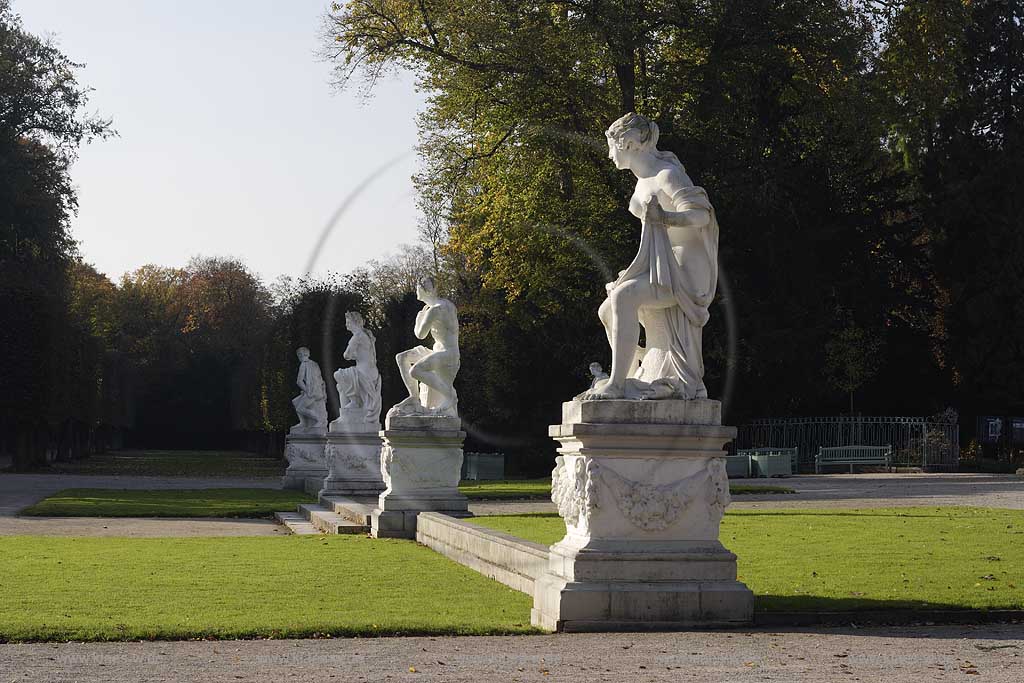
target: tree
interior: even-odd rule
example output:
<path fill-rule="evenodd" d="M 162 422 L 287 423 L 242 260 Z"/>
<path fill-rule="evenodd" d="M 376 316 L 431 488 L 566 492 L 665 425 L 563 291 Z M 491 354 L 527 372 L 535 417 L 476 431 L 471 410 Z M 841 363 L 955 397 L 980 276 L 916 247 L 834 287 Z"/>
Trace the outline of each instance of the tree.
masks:
<path fill-rule="evenodd" d="M 881 56 L 886 89 L 890 93 L 893 140 L 914 180 L 912 208 L 922 225 L 921 238 L 937 300 L 931 324 L 933 349 L 953 388 L 950 396 L 966 415 L 990 412 L 1013 414 L 1024 410 L 1020 389 L 1024 376 L 1024 269 L 1024 203 L 1024 116 L 1024 5 L 1018 0 L 978 0 L 969 3 L 952 0 L 913 0 L 894 4 L 885 18 L 886 47 Z"/>
<path fill-rule="evenodd" d="M 833 333 L 825 347 L 826 374 L 832 386 L 848 395 L 850 414 L 854 414 L 854 394 L 876 375 L 881 361 L 880 353 L 884 345 L 879 335 L 858 326 L 852 322 Z"/>
<path fill-rule="evenodd" d="M 384 0 L 355 0 L 334 6 L 327 19 L 326 53 L 336 61 L 339 85 L 362 75 L 370 85 L 390 68 L 410 69 L 431 98 L 419 122 L 425 170 L 416 181 L 427 213 L 448 221 L 447 257 L 464 323 L 466 359 L 485 354 L 471 390 L 512 408 L 498 418 L 506 435 L 537 434 L 558 414 L 558 403 L 584 387 L 586 364 L 608 356 L 595 313 L 607 281 L 632 258 L 637 243 L 637 223 L 626 211 L 630 178 L 607 163 L 602 130 L 625 111 L 636 110 L 658 121 L 663 147 L 676 152 L 710 194 L 723 229 L 720 261 L 732 294 L 719 300 L 704 342 L 711 392 L 720 393 L 730 370 L 737 375 L 728 419 L 817 408 L 832 399 L 823 383 L 806 381 L 824 371 L 824 345 L 833 332 L 831 311 L 840 306 L 854 311 L 868 326 L 908 338 L 917 333 L 927 297 L 909 293 L 906 282 L 919 283 L 919 226 L 905 209 L 908 176 L 879 143 L 887 134 L 883 102 L 872 67 L 877 48 L 870 14 L 847 2 L 714 1 L 709 3 L 621 0 L 597 3 L 562 0 L 533 3 L 447 0 L 401 3 Z M 730 357 L 723 321 L 731 314 L 741 323 L 736 357 Z M 897 385 L 908 373 L 906 363 L 883 375 Z"/>
<path fill-rule="evenodd" d="M 53 43 L 26 32 L 8 0 L 0 0 L 0 301 L 0 319 L 5 320 L 0 336 L 0 378 L 5 389 L 0 400 L 0 450 L 13 451 L 18 466 L 28 466 L 50 453 L 65 454 L 82 450 L 68 447 L 69 440 L 82 443 L 81 429 L 90 430 L 96 425 L 82 426 L 83 410 L 63 397 L 68 389 L 88 393 L 89 387 L 74 383 L 92 381 L 94 374 L 88 364 L 97 359 L 89 334 L 69 312 L 69 271 L 75 261 L 75 246 L 67 228 L 78 204 L 69 169 L 82 142 L 113 135 L 108 121 L 85 114 L 89 90 L 78 83 L 76 73 L 81 66 L 68 59 Z M 82 374 L 68 378 L 66 366 L 70 361 Z"/>
<path fill-rule="evenodd" d="M 120 344 L 136 370 L 133 425 L 137 443 L 144 445 L 181 445 L 215 447 L 237 446 L 238 434 L 263 429 L 266 425 L 261 389 L 265 347 L 269 342 L 273 324 L 270 294 L 259 278 L 235 259 L 194 258 L 183 269 L 147 266 L 124 276 L 116 296 L 121 332 Z"/>

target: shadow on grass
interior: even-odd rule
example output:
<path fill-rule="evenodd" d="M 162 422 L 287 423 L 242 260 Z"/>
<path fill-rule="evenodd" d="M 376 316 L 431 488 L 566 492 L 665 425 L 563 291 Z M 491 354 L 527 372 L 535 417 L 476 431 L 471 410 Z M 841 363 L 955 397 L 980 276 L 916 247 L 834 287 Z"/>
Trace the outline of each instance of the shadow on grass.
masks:
<path fill-rule="evenodd" d="M 862 631 L 862 627 L 930 627 L 938 625 L 958 625 L 971 628 L 975 625 L 1019 623 L 1024 620 L 1024 611 L 1018 606 L 972 608 L 932 601 L 893 600 L 858 598 L 834 598 L 819 596 L 755 595 L 754 622 L 756 626 L 778 632 L 819 628 L 852 627 L 848 635 L 878 636 L 877 628 L 871 631 Z M 909 634 L 904 629 L 887 635 L 894 637 L 916 637 L 959 639 L 971 634 L 959 629 L 940 631 L 930 630 L 920 635 Z M 975 637 L 991 640 L 1020 640 L 1019 630 L 1015 629 L 1005 632 L 994 630 Z M 1017 646 L 995 646 L 991 648 Z"/>
<path fill-rule="evenodd" d="M 1010 610 L 1023 613 L 1018 605 L 1010 604 L 985 608 L 969 608 L 959 605 L 937 601 L 898 599 L 881 599 L 855 596 L 845 597 L 832 597 L 809 594 L 800 595 L 755 594 L 755 612 L 807 612 L 830 613 L 875 612 L 894 613 L 904 611 L 920 612 L 925 611 L 968 613 L 987 612 Z"/>
<path fill-rule="evenodd" d="M 762 516 L 769 517 L 870 517 L 893 518 L 948 518 L 952 516 L 950 512 L 938 509 L 932 510 L 926 510 L 907 508 L 907 512 L 891 509 L 883 509 L 873 510 L 853 508 L 846 510 L 837 509 L 821 510 L 803 510 L 799 509 L 774 511 L 745 509 L 729 510 L 726 515 L 750 517 Z M 946 510 L 963 512 L 970 510 L 978 510 L 979 514 L 983 509 L 964 506 L 946 508 Z"/>

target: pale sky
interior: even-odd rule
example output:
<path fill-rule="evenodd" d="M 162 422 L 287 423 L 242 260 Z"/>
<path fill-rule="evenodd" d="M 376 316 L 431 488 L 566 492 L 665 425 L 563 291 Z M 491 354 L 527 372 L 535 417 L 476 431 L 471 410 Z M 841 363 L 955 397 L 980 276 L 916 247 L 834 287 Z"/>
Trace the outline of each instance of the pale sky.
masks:
<path fill-rule="evenodd" d="M 85 260 L 113 278 L 148 263 L 178 267 L 194 255 L 237 256 L 269 281 L 280 275 L 301 275 L 322 230 L 341 203 L 370 173 L 392 159 L 407 155 L 373 182 L 350 204 L 322 251 L 314 271 L 347 271 L 417 239 L 412 175 L 417 168 L 415 116 L 424 100 L 408 74 L 379 84 L 372 99 L 363 101 L 356 87 L 337 94 L 329 85 L 330 67 L 316 58 L 320 21 L 329 0 L 13 0 L 14 8 L 32 33 L 55 35 L 65 55 L 88 66 L 79 72 L 79 81 L 95 89 L 88 108 L 112 118 L 120 137 L 85 146 L 72 174 L 79 191 L 80 211 L 72 226 Z"/>

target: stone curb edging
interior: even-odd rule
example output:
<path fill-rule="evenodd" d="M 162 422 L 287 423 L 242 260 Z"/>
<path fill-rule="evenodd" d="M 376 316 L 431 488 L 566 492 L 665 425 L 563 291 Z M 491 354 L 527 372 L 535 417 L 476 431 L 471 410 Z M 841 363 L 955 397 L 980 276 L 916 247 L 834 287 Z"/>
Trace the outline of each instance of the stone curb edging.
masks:
<path fill-rule="evenodd" d="M 435 512 L 421 512 L 417 518 L 417 542 L 430 548 L 450 559 L 517 590 L 532 596 L 535 580 L 546 568 L 548 560 L 548 547 Z"/>

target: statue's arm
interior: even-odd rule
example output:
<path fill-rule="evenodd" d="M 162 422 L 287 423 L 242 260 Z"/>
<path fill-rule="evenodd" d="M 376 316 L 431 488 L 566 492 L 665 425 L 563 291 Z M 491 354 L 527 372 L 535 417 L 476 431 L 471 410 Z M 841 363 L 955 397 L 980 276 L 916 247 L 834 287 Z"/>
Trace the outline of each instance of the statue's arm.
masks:
<path fill-rule="evenodd" d="M 662 222 L 667 226 L 699 229 L 705 227 L 710 221 L 711 215 L 709 209 L 680 199 L 693 184 L 682 171 L 674 169 L 663 174 L 660 188 L 670 198 L 678 210 L 672 211 L 662 210 Z"/>
<path fill-rule="evenodd" d="M 343 358 L 347 360 L 356 360 L 357 352 L 358 339 L 357 335 L 353 335 L 350 340 L 343 354 Z"/>
<path fill-rule="evenodd" d="M 418 313 L 414 330 L 415 336 L 419 339 L 424 339 L 428 334 L 434 315 L 434 311 L 435 307 L 431 306 L 425 308 Z"/>

